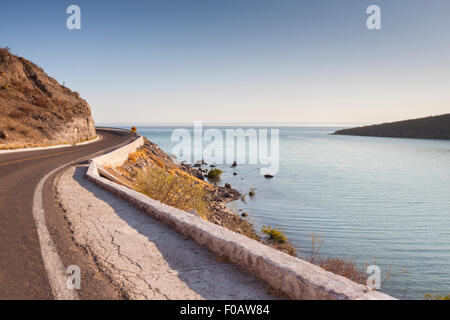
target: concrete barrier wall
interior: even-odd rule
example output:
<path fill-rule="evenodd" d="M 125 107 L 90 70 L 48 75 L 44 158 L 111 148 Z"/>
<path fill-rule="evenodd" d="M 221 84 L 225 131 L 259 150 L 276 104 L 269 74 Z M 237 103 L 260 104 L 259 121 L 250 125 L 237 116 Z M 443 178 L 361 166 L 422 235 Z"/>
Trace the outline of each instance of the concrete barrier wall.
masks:
<path fill-rule="evenodd" d="M 105 167 L 116 167 L 120 166 L 125 163 L 131 153 L 133 153 L 140 147 L 144 144 L 144 140 L 143 136 L 138 136 L 135 140 L 128 144 L 110 152 L 95 158 L 91 160 L 98 165 Z"/>
<path fill-rule="evenodd" d="M 205 221 L 198 217 L 173 207 L 168 206 L 135 191 L 99 176 L 97 166 L 120 166 L 127 158 L 129 153 L 135 152 L 138 147 L 143 144 L 143 140 L 138 139 L 126 146 L 92 160 L 86 175 L 93 182 L 114 194 L 128 201 L 158 220 L 175 229 L 184 235 L 188 236 L 217 254 L 225 257 L 257 277 L 267 282 L 275 288 L 282 291 L 293 299 L 337 299 L 390 300 L 394 298 L 378 291 L 372 291 L 366 286 L 358 284 L 348 279 L 326 271 L 321 268 L 301 259 L 288 255 L 249 238 L 212 223 Z"/>

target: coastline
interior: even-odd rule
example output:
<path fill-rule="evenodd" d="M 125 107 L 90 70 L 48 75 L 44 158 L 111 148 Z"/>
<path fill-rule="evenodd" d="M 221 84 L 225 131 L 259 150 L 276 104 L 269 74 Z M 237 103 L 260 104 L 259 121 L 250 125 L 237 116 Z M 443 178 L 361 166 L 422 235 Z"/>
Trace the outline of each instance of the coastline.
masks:
<path fill-rule="evenodd" d="M 108 173 L 130 188 L 140 192 L 137 177 L 139 171 L 145 168 L 152 167 L 163 168 L 164 171 L 173 172 L 184 177 L 194 184 L 200 186 L 205 190 L 206 200 L 209 206 L 208 210 L 210 214 L 203 216 L 204 220 L 211 222 L 258 241 L 263 241 L 252 224 L 231 210 L 226 207 L 231 202 L 239 199 L 241 194 L 238 190 L 219 186 L 210 183 L 204 180 L 199 179 L 202 173 L 202 169 L 186 164 L 178 164 L 154 143 L 145 137 L 144 146 L 130 156 L 126 162 L 121 167 L 115 168 L 104 168 Z M 201 215 L 193 210 L 188 210 L 189 214 Z"/>

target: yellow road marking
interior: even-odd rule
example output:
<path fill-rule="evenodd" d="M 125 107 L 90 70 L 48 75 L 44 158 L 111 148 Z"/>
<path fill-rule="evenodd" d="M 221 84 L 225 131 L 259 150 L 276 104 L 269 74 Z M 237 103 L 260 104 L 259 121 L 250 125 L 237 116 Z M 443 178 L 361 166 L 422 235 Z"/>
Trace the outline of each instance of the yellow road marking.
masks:
<path fill-rule="evenodd" d="M 63 154 L 75 151 L 73 150 L 68 150 L 70 151 L 65 151 L 53 153 L 42 155 L 24 159 L 20 159 L 12 161 L 1 163 L 0 162 L 0 167 L 5 166 L 11 164 L 38 159 L 43 158 L 50 157 L 56 155 Z"/>

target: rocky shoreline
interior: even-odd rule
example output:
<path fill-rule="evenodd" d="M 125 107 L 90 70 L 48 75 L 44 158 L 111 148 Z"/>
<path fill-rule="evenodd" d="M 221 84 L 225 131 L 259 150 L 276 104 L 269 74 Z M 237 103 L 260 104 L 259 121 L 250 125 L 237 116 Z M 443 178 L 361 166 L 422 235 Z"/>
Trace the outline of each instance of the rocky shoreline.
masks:
<path fill-rule="evenodd" d="M 193 183 L 203 186 L 207 193 L 207 200 L 210 214 L 206 216 L 206 220 L 261 242 L 261 238 L 255 230 L 253 225 L 236 213 L 227 208 L 227 203 L 240 199 L 241 194 L 238 190 L 234 189 L 227 182 L 224 187 L 205 181 L 206 174 L 209 170 L 205 168 L 206 164 L 194 164 L 178 163 L 150 140 L 145 138 L 145 143 L 138 151 L 131 155 L 127 161 L 121 167 L 113 169 L 108 169 L 110 173 L 120 177 L 124 181 L 127 186 L 137 189 L 137 177 L 139 171 L 149 167 L 157 167 L 172 172 L 174 171 L 178 173 L 183 172 L 187 174 L 191 177 Z M 196 213 L 192 211 L 188 212 L 192 214 Z"/>

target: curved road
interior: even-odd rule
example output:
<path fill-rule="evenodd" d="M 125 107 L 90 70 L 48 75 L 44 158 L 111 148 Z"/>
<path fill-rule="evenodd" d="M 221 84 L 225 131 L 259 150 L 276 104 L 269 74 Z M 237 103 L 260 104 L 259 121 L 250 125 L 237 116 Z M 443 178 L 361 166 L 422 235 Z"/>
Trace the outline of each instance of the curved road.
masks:
<path fill-rule="evenodd" d="M 39 240 L 33 215 L 33 198 L 37 185 L 47 174 L 55 169 L 83 158 L 91 157 L 95 154 L 107 151 L 118 147 L 133 139 L 132 135 L 126 132 L 101 129 L 96 129 L 101 140 L 91 143 L 77 146 L 33 151 L 0 154 L 0 299 L 54 299 L 41 254 Z M 73 242 L 70 227 L 64 219 L 61 208 L 55 203 L 54 181 L 60 170 L 45 181 L 43 192 L 43 202 L 46 224 L 52 238 L 56 245 L 58 253 L 65 267 L 74 264 L 80 266 L 83 282 L 82 289 L 78 291 L 78 296 L 83 299 L 116 299 L 122 297 L 120 290 L 111 286 L 110 282 L 95 266 L 95 262 L 88 253 L 84 251 Z"/>

